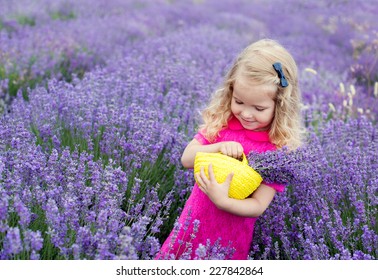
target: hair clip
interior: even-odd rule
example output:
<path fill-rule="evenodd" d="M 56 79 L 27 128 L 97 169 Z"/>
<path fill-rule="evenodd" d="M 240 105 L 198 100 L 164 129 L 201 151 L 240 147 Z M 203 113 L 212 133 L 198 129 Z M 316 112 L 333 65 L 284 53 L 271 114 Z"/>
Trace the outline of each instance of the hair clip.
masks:
<path fill-rule="evenodd" d="M 283 72 L 282 67 L 280 62 L 277 62 L 273 64 L 273 66 L 277 73 L 279 78 L 280 78 L 280 85 L 283 87 L 287 87 L 289 84 Z"/>

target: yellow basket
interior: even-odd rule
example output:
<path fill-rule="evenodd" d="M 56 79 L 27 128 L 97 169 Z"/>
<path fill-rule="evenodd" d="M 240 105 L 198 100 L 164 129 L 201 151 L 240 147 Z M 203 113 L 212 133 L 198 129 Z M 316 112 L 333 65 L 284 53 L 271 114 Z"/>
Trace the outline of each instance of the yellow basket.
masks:
<path fill-rule="evenodd" d="M 211 162 L 217 183 L 223 183 L 226 179 L 227 175 L 233 172 L 234 174 L 229 191 L 229 197 L 237 199 L 244 199 L 254 192 L 259 186 L 263 179 L 260 174 L 248 165 L 248 161 L 244 153 L 243 154 L 242 161 L 225 155 L 220 153 L 211 153 L 197 152 L 194 163 L 194 174 L 199 173 L 201 168 L 204 167 L 205 174 L 208 176 L 208 166 Z M 197 181 L 196 176 L 195 179 Z"/>

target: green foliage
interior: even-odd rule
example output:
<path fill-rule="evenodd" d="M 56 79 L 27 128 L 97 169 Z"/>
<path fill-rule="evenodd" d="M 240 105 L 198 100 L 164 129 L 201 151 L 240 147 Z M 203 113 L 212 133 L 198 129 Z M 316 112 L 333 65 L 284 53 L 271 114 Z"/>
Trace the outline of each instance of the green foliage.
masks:
<path fill-rule="evenodd" d="M 147 161 L 143 161 L 139 168 L 133 166 L 133 162 L 117 162 L 114 157 L 101 151 L 100 146 L 106 127 L 102 125 L 97 132 L 92 134 L 90 138 L 94 148 L 89 149 L 88 137 L 86 138 L 80 130 L 76 128 L 69 128 L 64 122 L 59 121 L 54 129 L 59 132 L 60 148 L 68 147 L 72 152 L 76 150 L 79 154 L 83 152 L 93 155 L 93 159 L 96 161 L 100 160 L 104 166 L 110 164 L 110 159 L 115 166 L 120 166 L 123 171 L 128 175 L 128 186 L 124 198 L 122 209 L 127 212 L 134 206 L 144 198 L 149 190 L 159 185 L 157 189 L 160 202 L 166 197 L 171 190 L 179 190 L 174 195 L 174 199 L 175 203 L 171 204 L 170 213 L 177 213 L 183 206 L 184 200 L 180 196 L 179 191 L 190 186 L 176 186 L 175 178 L 175 174 L 178 168 L 183 168 L 172 164 L 166 156 L 166 150 L 164 149 L 160 152 L 155 162 Z M 50 153 L 54 147 L 52 138 L 43 139 L 40 134 L 38 127 L 33 123 L 30 128 L 33 133 L 36 137 L 36 144 L 42 147 L 45 152 Z M 155 235 L 162 240 L 166 238 L 176 219 L 176 215 L 170 215 L 169 217 L 165 217 L 167 220 L 162 227 L 160 233 Z M 137 177 L 140 181 L 140 190 L 130 206 L 130 198 L 132 189 L 134 186 Z"/>
<path fill-rule="evenodd" d="M 51 241 L 50 237 L 48 233 L 48 226 L 46 220 L 46 216 L 44 211 L 41 206 L 36 203 L 31 207 L 31 211 L 33 218 L 29 224 L 30 225 L 22 226 L 19 224 L 20 218 L 18 214 L 10 207 L 9 209 L 7 222 L 9 227 L 14 228 L 18 227 L 20 229 L 21 239 L 23 243 L 24 237 L 24 230 L 28 229 L 34 232 L 40 231 L 43 241 L 43 245 L 41 249 L 38 253 L 40 254 L 40 259 L 46 260 L 57 259 L 66 259 L 61 254 L 58 248 L 53 245 Z M 31 252 L 27 248 L 23 248 L 21 252 L 13 257 L 14 260 L 29 260 Z M 0 233 L 0 252 L 3 247 L 3 241 L 5 237 L 5 233 Z"/>
<path fill-rule="evenodd" d="M 85 65 L 80 65 L 74 69 L 72 66 L 72 58 L 65 54 L 61 54 L 61 58 L 57 64 L 51 69 L 47 69 L 38 75 L 33 74 L 32 66 L 38 61 L 38 57 L 35 55 L 31 57 L 27 66 L 23 69 L 19 69 L 15 66 L 7 71 L 4 65 L 0 64 L 0 80 L 8 79 L 8 86 L 6 94 L 12 97 L 16 97 L 19 92 L 21 92 L 25 100 L 29 100 L 28 91 L 40 86 L 46 86 L 47 80 L 53 76 L 58 77 L 67 82 L 71 82 L 74 75 L 80 79 L 83 78 L 88 69 Z M 76 54 L 82 51 L 78 49 L 75 52 Z"/>
<path fill-rule="evenodd" d="M 53 20 L 60 20 L 64 21 L 76 19 L 76 16 L 74 12 L 73 11 L 67 12 L 69 13 L 64 13 L 60 11 L 57 11 L 50 13 L 50 18 Z"/>
<path fill-rule="evenodd" d="M 17 22 L 21 25 L 24 26 L 34 26 L 36 25 L 36 21 L 35 18 L 24 15 L 20 15 L 16 17 Z"/>

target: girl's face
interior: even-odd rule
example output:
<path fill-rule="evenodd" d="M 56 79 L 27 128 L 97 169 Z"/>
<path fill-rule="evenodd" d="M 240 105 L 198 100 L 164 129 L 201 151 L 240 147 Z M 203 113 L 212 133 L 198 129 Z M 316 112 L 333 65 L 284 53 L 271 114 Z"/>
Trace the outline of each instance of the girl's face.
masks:
<path fill-rule="evenodd" d="M 241 123 L 245 129 L 256 131 L 267 130 L 269 129 L 274 116 L 275 106 L 275 101 L 273 100 L 276 94 L 277 88 L 275 85 L 254 83 L 241 78 L 236 80 L 233 87 L 233 94 L 231 102 L 231 110 L 234 115 Z"/>

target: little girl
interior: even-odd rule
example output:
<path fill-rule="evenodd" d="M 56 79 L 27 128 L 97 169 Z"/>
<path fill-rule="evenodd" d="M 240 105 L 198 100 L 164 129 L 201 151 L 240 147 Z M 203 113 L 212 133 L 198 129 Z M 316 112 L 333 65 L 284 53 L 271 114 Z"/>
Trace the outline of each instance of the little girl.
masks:
<path fill-rule="evenodd" d="M 301 144 L 300 99 L 300 93 L 298 88 L 297 67 L 293 58 L 284 47 L 272 40 L 264 39 L 252 44 L 242 51 L 225 78 L 224 85 L 215 92 L 209 105 L 202 113 L 204 123 L 198 132 L 184 150 L 181 161 L 184 167 L 193 169 L 196 152 L 220 152 L 231 157 L 240 158 L 243 153 L 247 154 L 251 151 L 263 152 L 286 146 L 292 149 L 296 148 Z M 219 184 L 215 179 L 211 163 L 209 169 L 209 178 L 205 175 L 204 170 L 196 174 L 199 184 L 195 184 L 192 192 L 178 220 L 181 227 L 173 230 L 162 246 L 156 258 L 161 259 L 178 259 L 183 257 L 196 258 L 196 249 L 215 244 L 230 248 L 233 253 L 229 258 L 234 259 L 247 259 L 250 250 L 255 222 L 270 204 L 276 192 L 281 192 L 285 189 L 283 185 L 262 182 L 258 189 L 250 196 L 242 201 L 228 197 L 228 191 L 233 174 L 229 175 L 224 183 Z"/>

